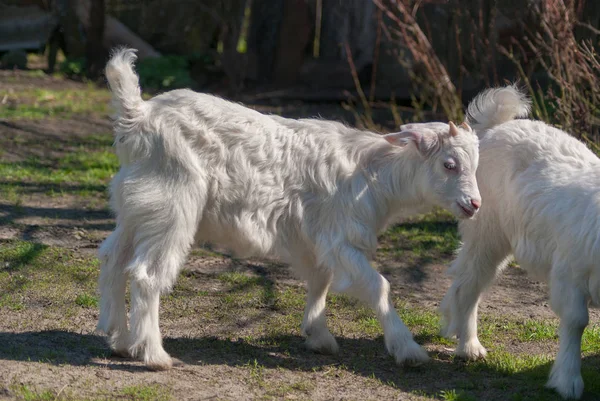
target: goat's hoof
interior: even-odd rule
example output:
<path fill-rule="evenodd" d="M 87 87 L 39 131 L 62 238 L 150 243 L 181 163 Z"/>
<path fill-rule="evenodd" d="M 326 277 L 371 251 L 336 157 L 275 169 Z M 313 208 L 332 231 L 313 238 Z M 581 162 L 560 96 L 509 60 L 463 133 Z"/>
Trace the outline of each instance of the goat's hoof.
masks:
<path fill-rule="evenodd" d="M 457 347 L 455 352 L 458 357 L 468 360 L 474 361 L 480 359 L 484 359 L 487 355 L 487 350 L 480 343 L 478 339 L 475 339 L 463 344 L 462 343 Z"/>
<path fill-rule="evenodd" d="M 397 364 L 405 366 L 414 367 L 419 366 L 429 361 L 429 357 L 426 350 L 421 347 L 420 345 L 413 341 L 407 342 L 404 346 L 400 347 L 393 352 L 393 355 Z"/>
<path fill-rule="evenodd" d="M 149 370 L 154 371 L 165 371 L 169 370 L 173 367 L 173 363 L 170 359 L 167 363 L 166 361 L 160 362 L 150 362 L 145 364 L 145 365 Z"/>
<path fill-rule="evenodd" d="M 305 344 L 306 348 L 314 352 L 324 354 L 337 354 L 339 351 L 339 347 L 334 337 L 329 331 L 324 334 L 318 335 L 314 335 L 307 337 Z"/>
<path fill-rule="evenodd" d="M 156 371 L 163 371 L 171 369 L 174 364 L 174 360 L 166 352 L 162 351 L 162 352 L 158 354 L 151 357 L 145 357 L 144 362 L 146 366 L 149 370 Z"/>
<path fill-rule="evenodd" d="M 581 374 L 576 374 L 571 376 L 558 371 L 552 371 L 549 379 L 546 385 L 547 388 L 553 389 L 559 393 L 564 399 L 577 399 L 581 398 L 584 388 L 584 384 Z"/>

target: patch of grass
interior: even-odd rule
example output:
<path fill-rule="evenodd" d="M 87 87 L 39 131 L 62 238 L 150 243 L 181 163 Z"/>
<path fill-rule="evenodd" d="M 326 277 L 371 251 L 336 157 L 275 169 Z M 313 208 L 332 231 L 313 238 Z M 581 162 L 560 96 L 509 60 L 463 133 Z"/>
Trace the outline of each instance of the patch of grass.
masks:
<path fill-rule="evenodd" d="M 379 322 L 376 317 L 367 317 L 359 320 L 358 323 L 361 331 L 365 334 L 370 336 L 383 335 L 383 331 Z"/>
<path fill-rule="evenodd" d="M 114 153 L 107 151 L 93 152 L 82 150 L 81 151 L 68 155 L 61 160 L 43 160 L 32 158 L 26 161 L 14 163 L 0 162 L 0 173 L 7 181 L 17 181 L 34 182 L 42 184 L 49 183 L 61 183 L 100 184 L 111 178 L 118 168 L 118 161 Z"/>
<path fill-rule="evenodd" d="M 81 294 L 76 297 L 75 302 L 78 305 L 87 308 L 94 308 L 98 306 L 98 301 L 97 297 L 86 294 Z"/>
<path fill-rule="evenodd" d="M 478 330 L 478 336 L 483 343 L 488 344 L 508 343 L 512 341 L 517 341 L 525 343 L 530 342 L 558 341 L 557 328 L 558 327 L 557 320 L 540 319 L 522 320 L 504 316 L 493 316 L 485 314 L 479 317 L 480 324 Z"/>
<path fill-rule="evenodd" d="M 450 389 L 452 390 L 442 390 L 440 393 L 440 398 L 445 401 L 476 401 L 476 398 L 470 395 L 466 394 L 462 392 L 458 392 L 454 389 Z"/>
<path fill-rule="evenodd" d="M 584 332 L 582 339 L 582 352 L 587 354 L 588 353 L 596 353 L 600 351 L 600 325 L 594 324 L 587 327 Z"/>
<path fill-rule="evenodd" d="M 251 382 L 252 382 L 262 388 L 265 384 L 264 374 L 265 368 L 255 359 L 247 362 L 244 366 L 244 368 L 248 369 Z"/>
<path fill-rule="evenodd" d="M 451 255 L 458 248 L 459 240 L 455 219 L 448 212 L 439 211 L 413 218 L 408 221 L 391 228 L 380 237 L 380 246 L 379 251 L 384 255 L 399 258 L 415 257 L 420 258 L 422 263 L 432 260 Z"/>
<path fill-rule="evenodd" d="M 492 352 L 490 352 L 485 360 L 472 362 L 468 364 L 468 369 L 476 371 L 479 370 L 490 370 L 508 376 L 519 374 L 524 374 L 533 379 L 546 379 L 549 372 L 549 363 L 553 361 L 552 357 L 547 355 L 518 355 L 507 352 L 501 349 L 497 349 Z"/>
<path fill-rule="evenodd" d="M 305 299 L 306 296 L 303 288 L 293 287 L 289 287 L 277 292 L 277 297 L 276 304 L 278 311 L 302 311 L 304 308 L 306 302 Z"/>
<path fill-rule="evenodd" d="M 222 254 L 203 247 L 201 248 L 194 248 L 190 253 L 191 256 L 198 257 L 212 257 L 219 258 L 226 257 L 228 256 Z"/>
<path fill-rule="evenodd" d="M 557 325 L 553 322 L 541 320 L 527 320 L 522 325 L 518 325 L 517 336 L 521 341 L 535 341 L 554 340 L 558 339 L 557 329 Z"/>
<path fill-rule="evenodd" d="M 82 306 L 91 307 L 96 300 L 90 296 L 75 295 L 92 293 L 95 291 L 98 273 L 98 262 L 95 258 L 81 257 L 73 251 L 58 247 L 51 247 L 24 241 L 2 241 L 0 247 L 0 295 L 0 308 L 6 307 L 13 310 L 22 310 L 30 307 L 43 305 L 46 310 L 60 310 L 63 317 L 67 318 L 69 308 L 73 306 L 73 299 Z"/>
<path fill-rule="evenodd" d="M 218 275 L 217 278 L 229 286 L 225 294 L 221 299 L 223 305 L 229 309 L 236 308 L 253 307 L 274 308 L 275 310 L 278 295 L 273 282 L 264 277 L 250 275 L 239 272 L 225 272 Z"/>
<path fill-rule="evenodd" d="M 7 247 L 3 249 L 0 249 L 0 260 L 2 260 L 3 264 L 0 271 L 5 272 L 15 272 L 19 270 L 36 259 L 42 252 L 48 248 L 47 246 L 42 244 L 29 242 L 16 242 L 13 247 Z"/>
<path fill-rule="evenodd" d="M 12 161 L 0 160 L 0 197 L 17 206 L 22 200 L 24 195 L 43 194 L 50 196 L 58 196 L 69 193 L 81 196 L 100 195 L 105 198 L 107 194 L 106 187 L 109 181 L 118 169 L 119 165 L 117 157 L 112 148 L 113 134 L 108 132 L 103 134 L 91 134 L 80 137 L 74 137 L 67 140 L 39 141 L 38 137 L 24 137 L 20 136 L 0 138 L 0 147 L 19 148 L 18 153 L 23 154 L 23 159 L 19 161 Z M 91 204 L 99 199 L 90 199 Z"/>
<path fill-rule="evenodd" d="M 28 386 L 23 384 L 23 385 L 13 387 L 13 391 L 15 394 L 17 400 L 30 401 L 53 401 L 57 399 L 55 393 L 51 391 L 47 390 L 42 392 L 38 392 L 29 388 Z"/>
<path fill-rule="evenodd" d="M 4 90 L 0 90 L 0 97 L 7 99 L 5 107 L 0 108 L 0 118 L 13 119 L 36 119 L 52 117 L 63 118 L 69 118 L 77 114 L 84 114 L 107 115 L 109 108 L 110 92 L 105 89 L 99 89 L 90 84 L 86 90 L 70 89 L 53 90 L 47 89 L 27 89 L 17 92 Z"/>
<path fill-rule="evenodd" d="M 173 399 L 172 395 L 170 390 L 164 386 L 157 385 L 139 385 L 122 388 L 120 392 L 125 399 L 135 401 L 169 401 Z"/>
<path fill-rule="evenodd" d="M 355 307 L 359 302 L 355 299 L 343 294 L 328 294 L 328 305 L 332 307 L 344 307 L 351 308 Z"/>
<path fill-rule="evenodd" d="M 112 151 L 91 151 L 84 148 L 60 158 L 48 158 L 43 160 L 32 157 L 22 162 L 0 162 L 0 175 L 4 181 L 0 187 L 2 195 L 13 198 L 30 190 L 32 186 L 42 187 L 46 186 L 51 191 L 62 191 L 62 188 L 77 188 L 69 191 L 81 196 L 105 192 L 107 183 L 118 170 L 118 159 Z"/>
<path fill-rule="evenodd" d="M 259 284 L 263 281 L 260 277 L 252 276 L 239 272 L 226 272 L 218 275 L 218 279 L 223 282 L 236 286 L 251 287 Z"/>
<path fill-rule="evenodd" d="M 401 318 L 405 323 L 415 334 L 415 339 L 421 343 L 427 342 L 442 345 L 452 345 L 452 341 L 440 335 L 440 330 L 441 324 L 439 315 L 434 311 L 427 310 L 412 307 L 401 302 L 397 303 L 397 309 Z"/>

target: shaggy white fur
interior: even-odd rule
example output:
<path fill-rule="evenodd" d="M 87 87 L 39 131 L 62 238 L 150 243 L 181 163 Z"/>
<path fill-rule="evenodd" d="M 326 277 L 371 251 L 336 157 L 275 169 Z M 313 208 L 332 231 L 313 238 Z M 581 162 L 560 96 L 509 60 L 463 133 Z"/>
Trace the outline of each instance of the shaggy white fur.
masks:
<path fill-rule="evenodd" d="M 562 131 L 537 121 L 513 119 L 529 114 L 529 100 L 513 86 L 484 91 L 468 106 L 468 120 L 480 138 L 480 163 L 477 176 L 484 204 L 476 218 L 459 224 L 463 245 L 449 271 L 455 278 L 441 306 L 445 319 L 445 335 L 458 337 L 457 355 L 470 359 L 485 357 L 486 351 L 477 338 L 477 307 L 481 293 L 506 266 L 511 254 L 531 276 L 549 283 L 551 306 L 560 318 L 560 347 L 547 386 L 556 389 L 564 398 L 580 398 L 584 387 L 580 371 L 580 347 L 583 330 L 588 323 L 588 301 L 598 306 L 600 299 L 600 160 L 584 144 Z M 405 128 L 418 129 L 415 125 Z"/>
<path fill-rule="evenodd" d="M 211 242 L 225 246 L 241 257 L 255 255 L 279 258 L 288 263 L 307 281 L 308 295 L 302 329 L 310 349 L 333 353 L 339 349 L 325 322 L 325 300 L 329 288 L 355 295 L 374 309 L 384 329 L 386 347 L 399 363 L 422 363 L 429 357 L 414 340 L 392 306 L 389 282 L 370 266 L 369 259 L 376 253 L 377 233 L 405 209 L 437 205 L 451 210 L 460 218 L 471 218 L 479 207 L 480 197 L 475 177 L 478 160 L 478 140 L 469 128 L 456 128 L 408 130 L 384 136 L 354 129 L 338 123 L 319 120 L 293 120 L 265 115 L 216 97 L 179 89 L 143 102 L 132 65 L 136 57 L 132 50 L 119 50 L 109 61 L 106 72 L 117 112 L 115 124 L 115 146 L 122 167 L 111 183 L 111 202 L 117 217 L 117 227 L 98 251 L 103 264 L 100 277 L 101 307 L 98 328 L 107 333 L 114 352 L 142 358 L 151 369 L 168 369 L 173 362 L 163 348 L 159 328 L 159 294 L 171 289 L 193 243 Z M 125 304 L 125 284 L 131 278 L 131 316 L 128 331 Z"/>

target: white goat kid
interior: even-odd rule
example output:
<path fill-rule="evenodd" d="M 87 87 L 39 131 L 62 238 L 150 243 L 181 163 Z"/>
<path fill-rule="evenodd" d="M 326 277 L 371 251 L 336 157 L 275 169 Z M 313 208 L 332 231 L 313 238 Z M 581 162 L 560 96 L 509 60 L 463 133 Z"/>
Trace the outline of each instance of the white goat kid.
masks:
<path fill-rule="evenodd" d="M 115 123 L 115 147 L 122 167 L 111 183 L 111 202 L 117 217 L 117 227 L 98 251 L 103 264 L 100 278 L 101 308 L 98 328 L 108 334 L 111 347 L 117 353 L 142 358 L 150 369 L 169 369 L 173 361 L 163 348 L 159 328 L 159 294 L 171 289 L 193 243 L 213 242 L 227 247 L 241 257 L 256 255 L 275 257 L 291 264 L 296 272 L 307 281 L 308 293 L 302 331 L 311 350 L 335 353 L 339 347 L 325 324 L 325 296 L 330 288 L 355 295 L 375 310 L 384 330 L 386 347 L 399 363 L 419 364 L 429 359 L 426 352 L 415 342 L 391 303 L 389 282 L 370 266 L 369 259 L 376 253 L 377 233 L 398 213 L 407 208 L 434 204 L 451 210 L 460 218 L 472 218 L 481 202 L 475 177 L 478 160 L 477 136 L 458 127 L 406 131 L 385 136 L 346 127 L 338 123 L 316 120 L 293 120 L 265 115 L 219 98 L 186 90 L 176 90 L 143 102 L 133 66 L 135 56 L 132 50 L 119 50 L 108 63 L 106 73 L 118 114 Z M 125 304 L 125 287 L 128 277 L 131 281 L 131 317 L 128 331 Z"/>
<path fill-rule="evenodd" d="M 580 351 L 582 333 L 588 322 L 588 301 L 598 306 L 600 299 L 600 161 L 585 145 L 566 133 L 542 122 L 514 119 L 529 114 L 529 101 L 514 86 L 484 91 L 468 106 L 468 120 L 479 136 L 481 161 L 477 174 L 484 205 L 475 219 L 458 223 L 463 244 L 449 271 L 454 280 L 441 305 L 445 321 L 444 334 L 458 337 L 457 355 L 469 359 L 485 358 L 486 350 L 477 339 L 477 308 L 481 293 L 506 266 L 511 255 L 535 278 L 549 283 L 551 307 L 560 318 L 560 347 L 547 386 L 556 389 L 564 398 L 580 398 L 584 387 L 580 371 L 581 360 Z M 401 127 L 409 129 L 428 128 L 428 124 Z"/>

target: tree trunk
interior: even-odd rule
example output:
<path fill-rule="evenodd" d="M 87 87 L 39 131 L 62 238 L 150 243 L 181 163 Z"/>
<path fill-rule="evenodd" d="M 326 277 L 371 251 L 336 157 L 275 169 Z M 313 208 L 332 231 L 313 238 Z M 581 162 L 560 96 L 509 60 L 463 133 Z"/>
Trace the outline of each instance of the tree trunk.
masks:
<path fill-rule="evenodd" d="M 274 70 L 273 74 L 275 83 L 279 85 L 289 85 L 295 83 L 297 79 L 304 60 L 311 37 L 312 25 L 309 8 L 305 0 L 287 0 L 284 7 L 284 11 L 279 35 L 278 44 L 275 54 Z"/>
<path fill-rule="evenodd" d="M 104 0 L 91 0 L 91 3 L 89 19 L 90 22 L 87 31 L 86 51 L 87 73 L 90 78 L 95 79 L 101 75 L 107 56 L 107 51 L 103 45 L 104 28 L 105 20 L 105 9 Z"/>
<path fill-rule="evenodd" d="M 274 56 L 278 43 L 280 25 L 282 20 L 283 10 L 285 4 L 284 0 L 252 0 L 251 13 L 250 32 L 248 36 L 248 51 L 251 58 L 257 60 L 255 72 L 253 78 L 259 82 L 265 83 L 271 80 L 274 62 Z"/>

